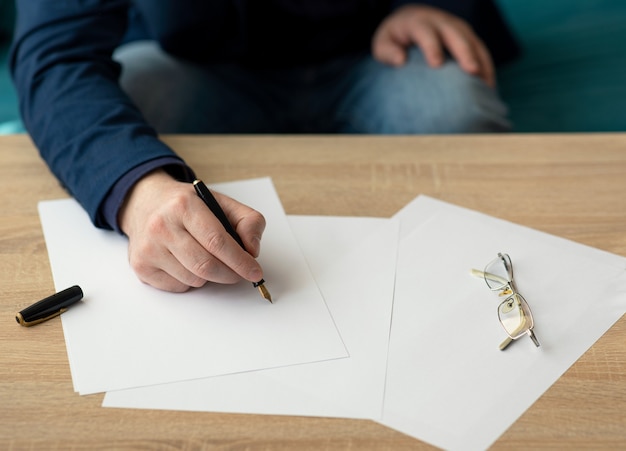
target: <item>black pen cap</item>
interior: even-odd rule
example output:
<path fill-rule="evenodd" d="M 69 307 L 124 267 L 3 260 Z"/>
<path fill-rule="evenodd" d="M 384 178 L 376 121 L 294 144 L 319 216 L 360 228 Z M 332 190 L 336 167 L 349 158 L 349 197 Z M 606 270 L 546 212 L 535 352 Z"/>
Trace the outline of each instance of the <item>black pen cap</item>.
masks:
<path fill-rule="evenodd" d="M 75 285 L 50 296 L 20 311 L 16 316 L 16 321 L 23 326 L 30 326 L 45 321 L 66 311 L 69 306 L 77 302 L 83 298 L 83 291 L 79 286 Z"/>

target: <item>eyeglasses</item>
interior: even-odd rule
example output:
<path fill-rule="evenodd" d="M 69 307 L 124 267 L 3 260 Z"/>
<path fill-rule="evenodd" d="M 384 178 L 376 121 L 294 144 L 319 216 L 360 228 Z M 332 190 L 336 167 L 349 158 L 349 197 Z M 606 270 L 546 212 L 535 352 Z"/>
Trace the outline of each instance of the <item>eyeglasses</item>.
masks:
<path fill-rule="evenodd" d="M 534 324 L 532 313 L 528 304 L 521 294 L 518 292 L 513 279 L 513 268 L 511 260 L 508 254 L 498 253 L 498 257 L 488 264 L 483 271 L 472 269 L 472 275 L 483 278 L 492 291 L 499 291 L 499 296 L 508 296 L 498 305 L 498 317 L 508 336 L 499 346 L 499 350 L 504 350 L 515 340 L 527 334 L 538 348 L 540 344 L 535 335 L 533 330 Z"/>

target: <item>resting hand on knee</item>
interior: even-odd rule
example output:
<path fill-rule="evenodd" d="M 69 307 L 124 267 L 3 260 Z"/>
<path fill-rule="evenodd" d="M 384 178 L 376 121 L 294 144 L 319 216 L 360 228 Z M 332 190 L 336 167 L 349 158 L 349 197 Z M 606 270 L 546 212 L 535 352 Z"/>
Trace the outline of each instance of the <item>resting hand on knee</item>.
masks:
<path fill-rule="evenodd" d="M 439 67 L 445 60 L 444 52 L 448 51 L 463 70 L 482 79 L 490 86 L 495 86 L 495 76 L 493 63 L 490 55 L 484 44 L 465 21 L 444 11 L 432 7 L 420 5 L 406 5 L 396 10 L 383 21 L 378 28 L 373 38 L 372 49 L 373 56 L 380 62 L 394 66 L 399 66 L 404 64 L 406 60 L 408 47 L 415 45 L 420 48 L 426 60 L 431 67 Z"/>

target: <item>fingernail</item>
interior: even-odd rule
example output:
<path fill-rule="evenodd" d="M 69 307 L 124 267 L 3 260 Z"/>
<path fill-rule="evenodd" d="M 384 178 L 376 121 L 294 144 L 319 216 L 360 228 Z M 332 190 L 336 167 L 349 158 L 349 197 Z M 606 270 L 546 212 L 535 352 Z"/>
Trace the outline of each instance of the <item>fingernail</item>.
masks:
<path fill-rule="evenodd" d="M 252 242 L 251 242 L 253 249 L 252 248 L 253 254 L 256 258 L 259 254 L 260 253 L 261 241 L 260 237 L 256 236 L 252 237 Z"/>
<path fill-rule="evenodd" d="M 257 281 L 261 280 L 263 278 L 263 274 L 261 269 L 259 268 L 255 268 L 250 271 L 248 279 L 256 282 Z"/>

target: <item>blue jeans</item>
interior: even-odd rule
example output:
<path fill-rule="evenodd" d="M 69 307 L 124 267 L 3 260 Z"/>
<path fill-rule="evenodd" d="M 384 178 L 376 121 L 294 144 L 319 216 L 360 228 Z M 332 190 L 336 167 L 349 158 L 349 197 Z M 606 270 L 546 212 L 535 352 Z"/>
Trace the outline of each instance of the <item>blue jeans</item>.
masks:
<path fill-rule="evenodd" d="M 495 132 L 508 131 L 507 109 L 494 90 L 479 79 L 464 73 L 452 59 L 439 68 L 433 69 L 428 66 L 417 48 L 411 49 L 407 64 L 399 68 L 393 68 L 375 61 L 370 55 L 351 55 L 319 65 L 282 69 L 252 69 L 233 64 L 196 65 L 167 55 L 153 42 L 143 41 L 127 44 L 116 51 L 115 57 L 122 65 L 121 85 L 142 112 L 147 121 L 161 133 L 328 133 L 413 134 Z"/>

